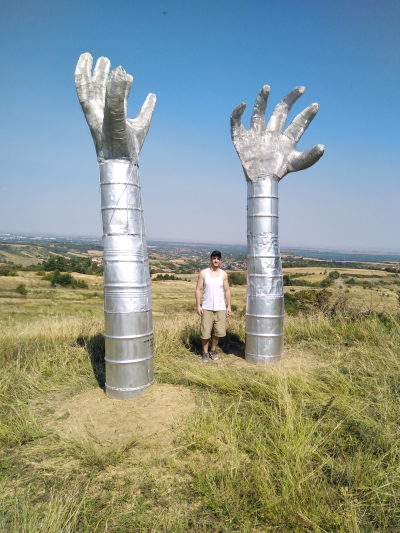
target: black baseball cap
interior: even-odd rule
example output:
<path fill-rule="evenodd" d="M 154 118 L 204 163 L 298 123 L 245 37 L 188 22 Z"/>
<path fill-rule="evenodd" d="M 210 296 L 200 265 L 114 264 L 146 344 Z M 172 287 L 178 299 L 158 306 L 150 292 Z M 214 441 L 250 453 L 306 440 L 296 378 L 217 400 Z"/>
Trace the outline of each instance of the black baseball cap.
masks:
<path fill-rule="evenodd" d="M 216 250 L 215 250 L 210 254 L 210 258 L 214 257 L 215 256 L 219 257 L 221 259 L 222 256 L 220 251 Z"/>

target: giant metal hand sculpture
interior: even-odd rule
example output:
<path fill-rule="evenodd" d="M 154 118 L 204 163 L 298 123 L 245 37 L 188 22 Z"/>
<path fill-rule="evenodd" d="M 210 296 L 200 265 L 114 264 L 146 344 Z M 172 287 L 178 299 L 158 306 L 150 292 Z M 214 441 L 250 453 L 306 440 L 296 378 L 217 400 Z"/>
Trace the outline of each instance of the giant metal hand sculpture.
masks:
<path fill-rule="evenodd" d="M 139 154 L 149 128 L 156 100 L 155 94 L 149 94 L 140 112 L 134 120 L 126 118 L 128 97 L 134 79 L 121 67 L 114 68 L 109 77 L 110 61 L 102 56 L 97 62 L 92 75 L 93 57 L 87 53 L 80 56 L 75 73 L 75 81 L 78 97 L 94 140 L 100 171 L 101 206 L 103 229 L 104 261 L 104 297 L 106 364 L 106 394 L 112 398 L 121 399 L 136 397 L 146 390 L 154 381 L 151 289 L 139 175 Z"/>
<path fill-rule="evenodd" d="M 278 238 L 278 183 L 287 173 L 305 169 L 317 162 L 324 153 L 324 145 L 317 145 L 304 152 L 298 152 L 295 146 L 318 111 L 318 104 L 312 104 L 296 117 L 288 128 L 284 131 L 287 118 L 293 105 L 304 92 L 305 87 L 297 87 L 286 96 L 275 108 L 267 125 L 265 123 L 265 113 L 270 90 L 270 86 L 264 86 L 258 95 L 254 106 L 250 128 L 247 132 L 242 123 L 241 117 L 246 107 L 245 103 L 239 104 L 234 110 L 231 117 L 231 137 L 242 164 L 248 184 L 247 242 L 248 272 L 246 315 L 246 341 L 245 352 L 246 360 L 253 363 L 277 362 L 283 353 L 284 304 L 282 270 Z"/>

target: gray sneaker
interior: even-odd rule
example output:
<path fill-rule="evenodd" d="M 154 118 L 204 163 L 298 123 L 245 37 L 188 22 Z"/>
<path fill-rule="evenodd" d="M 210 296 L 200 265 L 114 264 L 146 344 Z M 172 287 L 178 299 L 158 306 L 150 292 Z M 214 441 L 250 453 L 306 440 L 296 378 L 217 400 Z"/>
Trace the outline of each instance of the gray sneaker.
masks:
<path fill-rule="evenodd" d="M 209 358 L 209 354 L 207 353 L 203 353 L 202 358 L 202 360 L 201 358 L 202 362 L 208 362 Z"/>
<path fill-rule="evenodd" d="M 218 357 L 216 351 L 210 350 L 209 354 L 210 358 L 214 361 L 218 360 Z"/>

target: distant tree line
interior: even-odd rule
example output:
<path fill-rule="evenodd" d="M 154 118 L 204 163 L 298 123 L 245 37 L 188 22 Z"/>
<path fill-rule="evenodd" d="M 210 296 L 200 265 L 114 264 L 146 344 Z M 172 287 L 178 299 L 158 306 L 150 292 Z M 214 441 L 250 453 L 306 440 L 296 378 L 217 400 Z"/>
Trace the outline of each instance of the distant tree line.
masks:
<path fill-rule="evenodd" d="M 375 270 L 379 270 L 378 266 L 369 265 L 365 263 L 360 262 L 338 261 L 326 261 L 324 262 L 316 260 L 309 259 L 305 260 L 301 258 L 291 261 L 286 261 L 282 263 L 283 268 L 309 267 L 316 266 L 322 268 L 349 268 L 354 269 Z M 387 270 L 386 268 L 383 270 Z M 389 271 L 392 272 L 392 270 Z"/>
<path fill-rule="evenodd" d="M 172 280 L 189 281 L 191 280 L 181 278 L 176 276 L 172 274 L 159 274 L 155 277 L 154 277 L 152 281 L 161 281 Z"/>
<path fill-rule="evenodd" d="M 61 272 L 75 272 L 83 274 L 96 274 L 101 275 L 104 267 L 100 266 L 89 257 L 80 257 L 74 256 L 70 258 L 51 254 L 47 260 L 42 263 L 41 271 L 42 270 L 49 272 L 57 270 Z"/>
<path fill-rule="evenodd" d="M 328 276 L 321 281 L 314 282 L 310 282 L 304 279 L 294 279 L 296 278 L 305 276 L 310 275 L 307 273 L 303 274 L 297 273 L 299 274 L 287 274 L 283 275 L 283 286 L 306 286 L 318 288 L 327 288 L 331 286 L 335 280 L 339 278 L 340 276 L 339 272 L 335 270 L 330 272 Z"/>

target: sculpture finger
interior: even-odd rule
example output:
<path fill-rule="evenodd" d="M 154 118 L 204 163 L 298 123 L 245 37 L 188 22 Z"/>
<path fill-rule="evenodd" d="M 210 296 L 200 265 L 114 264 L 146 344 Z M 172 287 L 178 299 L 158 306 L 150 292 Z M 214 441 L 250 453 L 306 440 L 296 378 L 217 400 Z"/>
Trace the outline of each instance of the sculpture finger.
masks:
<path fill-rule="evenodd" d="M 125 100 L 126 88 L 129 80 L 125 71 L 120 65 L 114 69 L 107 81 L 106 89 L 105 110 L 105 119 L 107 115 L 107 121 L 111 121 L 114 128 L 117 127 L 120 129 L 126 127 L 125 122 L 126 118 L 125 113 Z"/>
<path fill-rule="evenodd" d="M 92 82 L 93 86 L 94 98 L 99 101 L 97 102 L 104 107 L 105 99 L 106 87 L 110 69 L 110 62 L 108 58 L 104 57 L 100 57 L 97 61 L 93 73 Z"/>
<path fill-rule="evenodd" d="M 320 159 L 324 153 L 324 145 L 318 144 L 308 150 L 301 152 L 295 152 L 292 156 L 290 160 L 289 169 L 290 172 L 296 171 L 303 170 L 310 167 L 316 163 Z"/>
<path fill-rule="evenodd" d="M 75 84 L 79 101 L 82 107 L 92 98 L 93 98 L 91 78 L 91 71 L 93 63 L 93 59 L 90 53 L 83 53 L 79 58 L 75 71 Z"/>
<path fill-rule="evenodd" d="M 282 133 L 284 129 L 288 116 L 293 105 L 301 96 L 305 91 L 305 87 L 299 86 L 294 89 L 289 93 L 279 102 L 275 108 L 267 125 L 267 130 L 273 132 L 277 132 Z"/>
<path fill-rule="evenodd" d="M 252 129 L 257 132 L 261 132 L 266 129 L 265 118 L 265 114 L 269 96 L 270 92 L 270 87 L 267 85 L 265 85 L 258 94 L 253 108 L 253 113 L 251 119 L 250 129 Z"/>
<path fill-rule="evenodd" d="M 156 95 L 150 92 L 135 119 L 132 120 L 128 119 L 128 121 L 134 129 L 138 140 L 139 146 L 139 151 L 141 149 L 148 132 L 152 118 L 156 102 Z"/>
<path fill-rule="evenodd" d="M 125 90 L 124 101 L 125 118 L 126 116 L 127 118 L 127 108 L 129 95 L 133 84 L 133 78 L 131 75 L 127 74 L 126 73 L 127 82 Z"/>
<path fill-rule="evenodd" d="M 237 106 L 236 106 L 232 113 L 230 121 L 231 121 L 231 137 L 233 141 L 238 137 L 245 133 L 245 129 L 242 123 L 242 117 L 243 113 L 246 108 L 247 104 L 243 102 Z"/>
<path fill-rule="evenodd" d="M 317 113 L 319 109 L 319 103 L 313 103 L 304 110 L 298 115 L 295 118 L 289 126 L 284 133 L 285 135 L 293 140 L 297 143 L 300 139 Z"/>

